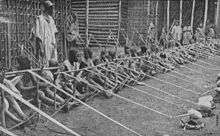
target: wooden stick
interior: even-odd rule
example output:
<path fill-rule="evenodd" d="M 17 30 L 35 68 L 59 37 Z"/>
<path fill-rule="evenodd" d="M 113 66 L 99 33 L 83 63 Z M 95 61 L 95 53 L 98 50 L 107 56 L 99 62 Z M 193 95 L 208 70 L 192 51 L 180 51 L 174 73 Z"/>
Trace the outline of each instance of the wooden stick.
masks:
<path fill-rule="evenodd" d="M 219 15 L 220 7 L 220 0 L 217 0 L 217 7 L 215 13 L 216 11 L 215 16 L 215 24 L 218 29 L 219 29 L 219 25 L 218 27 L 219 23 L 220 13 Z"/>
<path fill-rule="evenodd" d="M 183 6 L 183 0 L 180 0 L 180 17 L 179 18 L 180 22 L 180 26 L 182 26 L 182 18 Z"/>
<path fill-rule="evenodd" d="M 9 131 L 1 126 L 0 127 L 0 131 L 1 131 L 6 134 L 10 136 L 19 136 Z"/>
<path fill-rule="evenodd" d="M 193 0 L 193 3 L 191 17 L 191 28 L 193 28 L 194 19 L 194 15 L 195 7 L 196 0 Z"/>
<path fill-rule="evenodd" d="M 158 14 L 159 1 L 157 1 L 156 6 L 156 16 L 155 21 L 156 31 L 158 31 L 158 17 L 159 19 Z"/>
<path fill-rule="evenodd" d="M 40 71 L 42 69 L 38 68 L 37 69 L 33 69 L 23 70 L 18 71 L 6 72 L 5 74 L 7 75 L 20 74 L 28 72 L 30 70 L 36 72 L 36 71 Z M 44 70 L 51 70 L 58 69 L 61 67 L 51 67 L 47 68 L 44 68 Z"/>
<path fill-rule="evenodd" d="M 110 120 L 116 124 L 135 134 L 139 136 L 143 136 L 142 135 L 131 129 L 122 124 L 117 121 L 116 121 L 113 119 L 107 116 L 101 112 L 97 110 L 89 105 L 73 96 L 62 89 L 51 83 L 37 74 L 31 71 L 28 72 L 33 75 L 43 81 L 47 83 L 56 89 L 68 96 L 81 103 L 94 111 L 104 117 Z M 65 73 L 64 74 L 72 77 L 72 76 Z"/>
<path fill-rule="evenodd" d="M 89 0 L 86 0 L 86 47 L 90 46 L 89 45 Z"/>
<path fill-rule="evenodd" d="M 167 32 L 169 32 L 170 18 L 170 0 L 167 0 Z"/>
<path fill-rule="evenodd" d="M 67 127 L 62 124 L 56 120 L 52 118 L 47 114 L 37 108 L 33 105 L 28 102 L 18 95 L 16 94 L 12 91 L 2 84 L 0 84 L 0 88 L 7 92 L 8 93 L 21 102 L 32 109 L 37 112 L 41 115 L 43 116 L 52 122 L 65 130 L 70 133 L 76 136 L 80 136 L 80 135 Z"/>
<path fill-rule="evenodd" d="M 147 0 L 147 11 L 148 19 L 150 15 L 151 4 L 150 0 Z M 148 21 L 149 24 L 149 19 Z"/>
<path fill-rule="evenodd" d="M 5 106 L 5 99 L 4 101 L 5 98 L 4 91 L 5 90 L 1 89 L 1 106 L 2 104 L 1 115 L 2 125 L 5 129 L 6 127 L 6 122 L 5 113 L 5 109 L 4 104 Z M 3 136 L 5 135 L 3 134 L 2 134 Z"/>
<path fill-rule="evenodd" d="M 208 0 L 205 0 L 205 6 L 204 19 L 203 26 L 203 30 L 205 30 L 206 26 L 207 19 L 208 13 Z"/>

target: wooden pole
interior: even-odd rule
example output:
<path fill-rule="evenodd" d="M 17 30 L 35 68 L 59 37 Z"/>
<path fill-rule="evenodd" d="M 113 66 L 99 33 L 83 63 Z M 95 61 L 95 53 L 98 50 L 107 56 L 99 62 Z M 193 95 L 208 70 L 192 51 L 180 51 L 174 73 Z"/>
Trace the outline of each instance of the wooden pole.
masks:
<path fill-rule="evenodd" d="M 68 53 L 67 44 L 66 38 L 67 36 L 67 25 L 66 27 L 67 23 L 67 7 L 69 6 L 66 6 L 65 9 L 65 18 L 66 22 L 65 20 L 64 31 L 64 47 L 65 59 L 69 58 L 68 57 Z M 65 0 L 65 5 L 67 5 L 67 0 Z"/>
<path fill-rule="evenodd" d="M 121 28 L 121 13 L 122 15 L 121 10 L 122 2 L 123 1 L 119 0 L 119 4 L 118 15 L 118 37 L 117 35 L 118 39 L 118 44 L 119 44 L 119 39 Z M 117 45 L 117 46 L 118 46 L 118 45 Z"/>
<path fill-rule="evenodd" d="M 183 10 L 182 12 L 183 8 L 183 0 L 180 0 L 180 17 L 179 18 L 180 22 L 180 26 L 182 26 L 182 14 Z"/>
<path fill-rule="evenodd" d="M 2 109 L 0 109 L 1 111 L 1 120 L 2 122 L 1 123 L 3 128 L 6 128 L 6 123 L 5 114 L 5 110 L 6 110 L 4 106 L 6 105 L 4 99 L 5 99 L 4 90 L 2 89 L 0 89 L 1 93 L 1 101 Z M 4 136 L 4 133 L 0 134 L 3 136 Z"/>
<path fill-rule="evenodd" d="M 157 1 L 156 6 L 156 12 L 155 25 L 157 29 L 158 27 L 157 28 L 158 25 L 158 11 L 159 1 Z"/>
<path fill-rule="evenodd" d="M 88 29 L 89 25 L 88 27 L 89 23 L 89 0 L 86 0 L 86 40 L 85 44 L 86 42 L 86 47 L 90 46 L 89 45 L 89 30 Z"/>
<path fill-rule="evenodd" d="M 0 83 L 0 88 L 7 92 L 9 94 L 17 100 L 24 104 L 30 108 L 37 112 L 44 117 L 58 126 L 62 128 L 71 134 L 77 136 L 81 136 L 81 135 L 70 129 L 64 125 L 53 118 L 44 112 L 33 105 L 18 95 L 12 91 L 4 85 Z M 35 73 L 30 73 L 33 74 L 35 75 Z"/>
<path fill-rule="evenodd" d="M 169 32 L 170 18 L 170 0 L 167 0 L 167 32 Z"/>
<path fill-rule="evenodd" d="M 150 14 L 150 9 L 151 7 L 150 0 L 148 0 L 147 3 L 147 22 L 149 25 L 150 20 L 149 22 Z"/>
<path fill-rule="evenodd" d="M 217 4 L 216 2 L 217 6 L 215 13 L 215 25 L 218 26 L 218 25 L 220 21 L 219 22 L 220 16 L 219 12 L 220 14 L 220 0 L 217 0 Z"/>
<path fill-rule="evenodd" d="M 218 0 L 217 3 L 216 13 L 214 14 L 216 14 L 215 17 L 215 21 L 216 31 L 216 35 L 219 36 L 220 32 L 220 0 Z"/>
<path fill-rule="evenodd" d="M 159 28 L 158 23 L 158 17 L 159 19 L 158 15 L 158 11 L 159 1 L 157 1 L 156 6 L 156 16 L 155 20 L 156 32 L 158 32 L 158 26 Z M 158 39 L 158 33 L 156 36 L 156 39 Z"/>
<path fill-rule="evenodd" d="M 196 1 L 194 0 L 193 1 L 193 3 L 191 17 L 191 28 L 193 28 L 194 20 L 194 19 L 195 5 Z"/>
<path fill-rule="evenodd" d="M 205 30 L 206 26 L 207 19 L 208 11 L 208 0 L 205 0 L 205 6 L 204 19 L 203 26 L 203 30 Z"/>
<path fill-rule="evenodd" d="M 6 134 L 10 136 L 19 136 L 9 131 L 5 128 L 4 129 L 1 125 L 0 127 L 0 131 L 1 131 Z M 3 136 L 3 135 L 2 134 L 2 136 Z"/>

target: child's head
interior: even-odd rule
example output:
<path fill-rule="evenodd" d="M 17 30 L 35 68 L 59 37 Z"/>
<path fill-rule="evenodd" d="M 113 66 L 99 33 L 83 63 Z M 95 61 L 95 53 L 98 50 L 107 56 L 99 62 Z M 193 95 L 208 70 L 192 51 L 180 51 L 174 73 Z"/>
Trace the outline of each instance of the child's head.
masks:
<path fill-rule="evenodd" d="M 92 59 L 93 58 L 93 54 L 91 50 L 89 48 L 85 48 L 83 54 L 84 52 L 84 58 L 85 60 Z"/>
<path fill-rule="evenodd" d="M 78 56 L 78 52 L 75 50 L 70 50 L 69 53 L 69 61 L 72 65 L 73 63 L 78 61 L 77 54 Z"/>
<path fill-rule="evenodd" d="M 18 70 L 22 70 L 31 69 L 31 62 L 28 57 L 24 55 L 19 55 L 21 56 L 17 57 L 18 67 L 17 68 Z"/>

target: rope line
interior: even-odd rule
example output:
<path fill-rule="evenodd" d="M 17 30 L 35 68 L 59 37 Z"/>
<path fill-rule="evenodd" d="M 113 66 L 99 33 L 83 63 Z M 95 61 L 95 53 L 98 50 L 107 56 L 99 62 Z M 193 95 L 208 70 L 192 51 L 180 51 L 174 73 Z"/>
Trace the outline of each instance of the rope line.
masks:
<path fill-rule="evenodd" d="M 164 83 L 169 84 L 176 87 L 184 90 L 195 94 L 199 95 L 200 93 L 194 91 L 180 86 L 178 85 L 176 85 L 170 82 L 168 82 L 164 80 L 162 80 L 156 77 L 143 73 L 141 73 L 130 68 L 120 65 L 121 66 L 124 68 L 137 73 L 140 74 L 144 74 L 144 75 L 152 78 L 159 81 Z"/>
<path fill-rule="evenodd" d="M 1 126 L 0 127 L 0 131 L 1 131 L 6 134 L 10 136 L 19 136 L 9 131 Z"/>
<path fill-rule="evenodd" d="M 35 73 L 31 71 L 28 72 L 30 73 L 41 80 L 45 82 L 56 89 L 60 91 L 66 95 L 70 97 L 84 105 L 97 113 L 111 121 L 120 126 L 133 133 L 139 136 L 143 136 L 142 135 L 135 131 L 129 128 L 122 124 L 117 121 L 116 121 L 111 118 L 107 116 L 101 112 L 97 110 L 89 105 L 73 96 L 62 89 L 51 83 L 42 77 Z M 66 74 L 65 72 L 64 74 Z"/>
<path fill-rule="evenodd" d="M 168 103 L 169 104 L 177 106 L 175 107 L 180 107 L 178 105 L 172 102 L 166 100 L 160 97 L 159 97 L 147 92 L 137 88 L 130 85 L 125 84 L 123 84 L 129 88 L 131 88 L 137 91 L 147 95 L 150 96 L 154 97 L 159 100 L 161 100 Z M 93 71 L 89 70 L 86 70 L 96 74 L 98 74 L 104 77 L 108 78 L 108 77 L 100 73 L 97 73 Z M 117 81 L 117 83 L 122 84 L 120 81 Z"/>
<path fill-rule="evenodd" d="M 163 93 L 172 97 L 177 98 L 183 101 L 196 105 L 198 105 L 198 104 L 192 101 L 182 98 L 172 94 L 166 92 L 158 88 L 156 88 L 145 83 L 141 82 L 138 81 L 131 78 L 129 78 L 135 81 L 136 82 L 143 84 L 145 86 L 153 89 Z M 120 75 L 126 77 L 126 76 L 120 74 L 115 72 L 116 71 L 109 70 L 102 67 L 99 67 L 107 71 L 109 71 L 118 75 Z"/>
<path fill-rule="evenodd" d="M 31 104 L 27 101 L 23 99 L 23 98 L 16 94 L 8 88 L 2 84 L 0 84 L 0 88 L 1 88 L 11 95 L 18 100 L 29 107 L 37 112 L 41 115 L 48 119 L 49 120 L 65 130 L 70 133 L 76 136 L 80 136 L 80 134 L 79 134 L 65 126 L 56 120 L 52 118 L 47 114 L 37 108 L 33 105 Z"/>
<path fill-rule="evenodd" d="M 137 105 L 141 107 L 149 110 L 157 113 L 166 117 L 171 118 L 172 118 L 172 117 L 168 115 L 153 109 L 141 104 L 129 99 L 116 94 L 111 92 L 109 92 L 105 90 L 102 91 L 104 91 L 113 95 L 116 97 L 117 97 L 131 103 Z M 85 83 L 89 85 L 90 86 L 95 87 L 93 88 L 97 88 L 101 90 L 103 89 L 101 89 L 98 87 L 87 82 L 82 81 Z M 74 77 L 68 74 L 64 74 L 66 75 L 73 78 L 77 78 L 75 77 Z"/>

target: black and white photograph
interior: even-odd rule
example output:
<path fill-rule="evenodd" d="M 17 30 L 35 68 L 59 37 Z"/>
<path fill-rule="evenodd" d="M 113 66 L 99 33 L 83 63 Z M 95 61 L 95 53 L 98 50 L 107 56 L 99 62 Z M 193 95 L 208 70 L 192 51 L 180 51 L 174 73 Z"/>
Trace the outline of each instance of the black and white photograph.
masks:
<path fill-rule="evenodd" d="M 220 136 L 220 0 L 0 0 L 0 136 Z"/>

